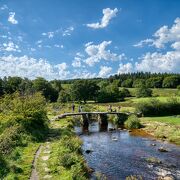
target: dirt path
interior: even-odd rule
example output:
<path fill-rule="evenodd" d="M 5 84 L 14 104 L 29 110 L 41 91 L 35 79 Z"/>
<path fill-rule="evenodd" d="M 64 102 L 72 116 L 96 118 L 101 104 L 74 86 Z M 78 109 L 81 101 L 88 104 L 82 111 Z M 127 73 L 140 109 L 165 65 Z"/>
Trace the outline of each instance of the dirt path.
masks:
<path fill-rule="evenodd" d="M 37 160 L 41 152 L 42 145 L 40 145 L 37 150 L 34 157 L 33 164 L 31 165 L 33 165 L 31 174 L 30 179 L 31 180 L 39 180 L 38 173 L 36 168 L 37 162 Z"/>

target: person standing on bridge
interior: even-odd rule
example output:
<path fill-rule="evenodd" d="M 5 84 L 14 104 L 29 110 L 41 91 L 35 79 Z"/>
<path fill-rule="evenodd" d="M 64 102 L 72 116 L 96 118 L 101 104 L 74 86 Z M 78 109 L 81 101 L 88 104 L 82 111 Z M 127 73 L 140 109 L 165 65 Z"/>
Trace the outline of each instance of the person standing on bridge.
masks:
<path fill-rule="evenodd" d="M 121 106 L 118 106 L 118 112 L 120 112 Z"/>
<path fill-rule="evenodd" d="M 72 107 L 72 112 L 76 111 L 75 110 L 75 106 L 73 102 Z"/>

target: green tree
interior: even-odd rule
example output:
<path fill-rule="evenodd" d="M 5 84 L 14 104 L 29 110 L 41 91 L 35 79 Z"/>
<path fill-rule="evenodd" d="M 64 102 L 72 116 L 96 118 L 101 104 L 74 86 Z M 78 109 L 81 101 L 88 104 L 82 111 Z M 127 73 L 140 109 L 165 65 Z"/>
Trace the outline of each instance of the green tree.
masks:
<path fill-rule="evenodd" d="M 121 83 L 122 88 L 123 87 L 131 88 L 133 83 L 133 80 L 131 79 L 127 79 L 125 80 Z"/>
<path fill-rule="evenodd" d="M 144 86 L 142 87 L 137 89 L 136 93 L 136 97 L 139 97 L 137 98 L 142 97 L 151 97 L 152 95 L 152 90 Z"/>
<path fill-rule="evenodd" d="M 162 77 L 153 77 L 146 80 L 146 86 L 150 88 L 161 88 L 162 87 L 162 83 L 163 79 Z"/>
<path fill-rule="evenodd" d="M 139 88 L 143 86 L 144 84 L 145 86 L 145 80 L 143 79 L 137 79 L 134 81 L 132 86 L 135 88 Z"/>
<path fill-rule="evenodd" d="M 163 83 L 163 87 L 166 88 L 176 88 L 180 83 L 180 77 L 178 76 L 170 76 L 165 78 L 164 77 Z"/>
<path fill-rule="evenodd" d="M 19 90 L 19 87 L 21 83 L 23 80 L 22 78 L 18 77 L 10 77 L 6 78 L 5 76 L 4 81 L 4 91 L 7 93 L 11 93 L 11 94 Z"/>
<path fill-rule="evenodd" d="M 58 99 L 57 101 L 61 103 L 67 103 L 65 102 L 71 101 L 71 97 L 69 91 L 68 93 L 66 89 L 66 92 L 63 88 L 63 90 L 61 90 L 59 94 Z"/>
<path fill-rule="evenodd" d="M 98 93 L 99 88 L 96 83 L 90 80 L 78 80 L 80 81 L 76 81 L 72 84 L 71 91 L 71 95 L 73 100 L 82 101 L 82 99 L 85 103 L 88 100 L 95 100 Z"/>
<path fill-rule="evenodd" d="M 33 87 L 36 92 L 42 92 L 42 94 L 46 99 L 47 100 L 52 101 L 50 102 L 54 102 L 57 101 L 58 95 L 58 91 L 52 87 L 51 83 L 48 82 L 48 81 L 41 77 L 37 78 L 33 81 Z"/>

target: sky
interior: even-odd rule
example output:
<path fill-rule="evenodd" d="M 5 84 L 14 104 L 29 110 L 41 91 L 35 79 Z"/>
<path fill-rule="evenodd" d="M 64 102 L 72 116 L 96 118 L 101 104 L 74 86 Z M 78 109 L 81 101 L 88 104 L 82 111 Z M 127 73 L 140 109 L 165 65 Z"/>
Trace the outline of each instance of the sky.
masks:
<path fill-rule="evenodd" d="M 98 77 L 104 78 L 115 74 L 141 71 L 146 72 L 157 72 L 180 73 L 180 0 L 93 0 L 89 1 L 81 0 L 0 0 L 0 77 L 9 76 L 18 76 L 33 79 L 37 77 L 43 77 L 48 80 L 57 79 L 91 78 Z"/>

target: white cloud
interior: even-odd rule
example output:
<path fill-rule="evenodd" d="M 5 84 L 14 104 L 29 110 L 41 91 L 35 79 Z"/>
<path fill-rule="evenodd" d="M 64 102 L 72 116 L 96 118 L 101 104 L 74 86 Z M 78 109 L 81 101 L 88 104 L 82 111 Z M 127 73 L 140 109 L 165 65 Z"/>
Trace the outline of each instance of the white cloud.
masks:
<path fill-rule="evenodd" d="M 54 47 L 63 49 L 64 47 L 64 45 L 61 45 L 55 44 Z"/>
<path fill-rule="evenodd" d="M 50 64 L 49 62 L 43 59 L 37 59 L 26 56 L 16 57 L 12 55 L 8 55 L 10 56 L 6 56 L 0 57 L 0 77 L 9 76 L 14 76 L 27 77 L 31 79 L 33 79 L 40 76 L 45 78 L 49 80 L 54 79 L 65 79 L 69 75 L 69 71 L 66 69 L 68 68 L 66 63 L 62 63 L 55 65 Z"/>
<path fill-rule="evenodd" d="M 79 52 L 78 52 L 77 51 L 76 56 L 83 57 L 85 56 L 81 53 Z"/>
<path fill-rule="evenodd" d="M 81 58 L 79 57 L 75 57 L 72 63 L 72 66 L 75 67 L 81 67 Z"/>
<path fill-rule="evenodd" d="M 46 36 L 50 39 L 54 37 L 54 32 L 48 32 L 46 33 L 42 33 L 43 36 Z"/>
<path fill-rule="evenodd" d="M 88 24 L 87 23 L 87 27 L 93 28 L 94 29 L 98 29 L 107 27 L 110 21 L 113 17 L 116 17 L 118 10 L 117 8 L 113 9 L 107 8 L 105 9 L 103 9 L 103 16 L 101 20 L 101 22 L 94 23 Z"/>
<path fill-rule="evenodd" d="M 121 63 L 119 66 L 118 73 L 122 74 L 125 73 L 133 72 L 134 70 L 132 63 L 128 63 L 124 64 Z"/>
<path fill-rule="evenodd" d="M 85 59 L 85 63 L 89 65 L 89 66 L 93 66 L 96 63 L 101 62 L 99 61 L 103 59 L 108 61 L 110 60 L 111 61 L 115 61 L 119 59 L 119 56 L 117 54 L 113 53 L 112 54 L 110 50 L 106 50 L 106 47 L 111 44 L 111 41 L 103 41 L 103 42 L 97 45 L 92 44 L 92 43 L 88 45 L 86 45 L 85 51 L 88 55 L 89 57 Z"/>
<path fill-rule="evenodd" d="M 146 44 L 153 43 L 155 41 L 152 39 L 145 39 L 147 40 L 143 40 L 139 42 L 138 43 L 133 45 L 135 47 L 142 47 Z"/>
<path fill-rule="evenodd" d="M 18 45 L 15 44 L 11 41 L 7 43 L 3 43 L 1 49 L 0 50 L 3 51 L 1 50 L 11 52 L 12 51 L 17 52 L 21 52 Z"/>
<path fill-rule="evenodd" d="M 153 53 L 147 53 L 139 59 L 141 60 L 140 62 L 136 62 L 135 67 L 137 71 L 154 72 L 180 72 L 180 51 L 169 51 L 164 54 L 155 52 Z"/>
<path fill-rule="evenodd" d="M 73 31 L 74 31 L 74 27 L 71 26 L 69 27 L 65 30 L 63 31 L 62 36 L 70 36 Z"/>
<path fill-rule="evenodd" d="M 78 69 L 77 71 L 75 68 L 72 78 L 74 79 L 79 78 L 77 79 L 81 78 L 79 79 L 85 79 L 92 78 L 96 77 L 96 73 L 92 73 L 85 69 L 85 70 Z"/>
<path fill-rule="evenodd" d="M 143 40 L 133 46 L 141 47 L 146 44 L 150 44 L 151 46 L 155 46 L 157 48 L 164 48 L 165 46 L 165 44 L 180 41 L 180 19 L 179 17 L 174 20 L 174 25 L 173 23 L 172 27 L 168 28 L 168 26 L 163 26 L 154 33 L 153 37 L 154 37 L 153 39 L 149 39 Z"/>
<path fill-rule="evenodd" d="M 8 9 L 8 6 L 4 4 L 0 9 L 3 10 Z"/>
<path fill-rule="evenodd" d="M 100 66 L 100 70 L 98 76 L 100 77 L 104 77 L 102 78 L 109 76 L 112 70 L 112 68 L 110 67 L 104 66 Z"/>
<path fill-rule="evenodd" d="M 18 22 L 15 18 L 15 12 L 10 12 L 9 14 L 8 21 L 13 24 L 18 24 Z"/>
<path fill-rule="evenodd" d="M 173 43 L 171 46 L 173 49 L 180 50 L 180 41 Z"/>

